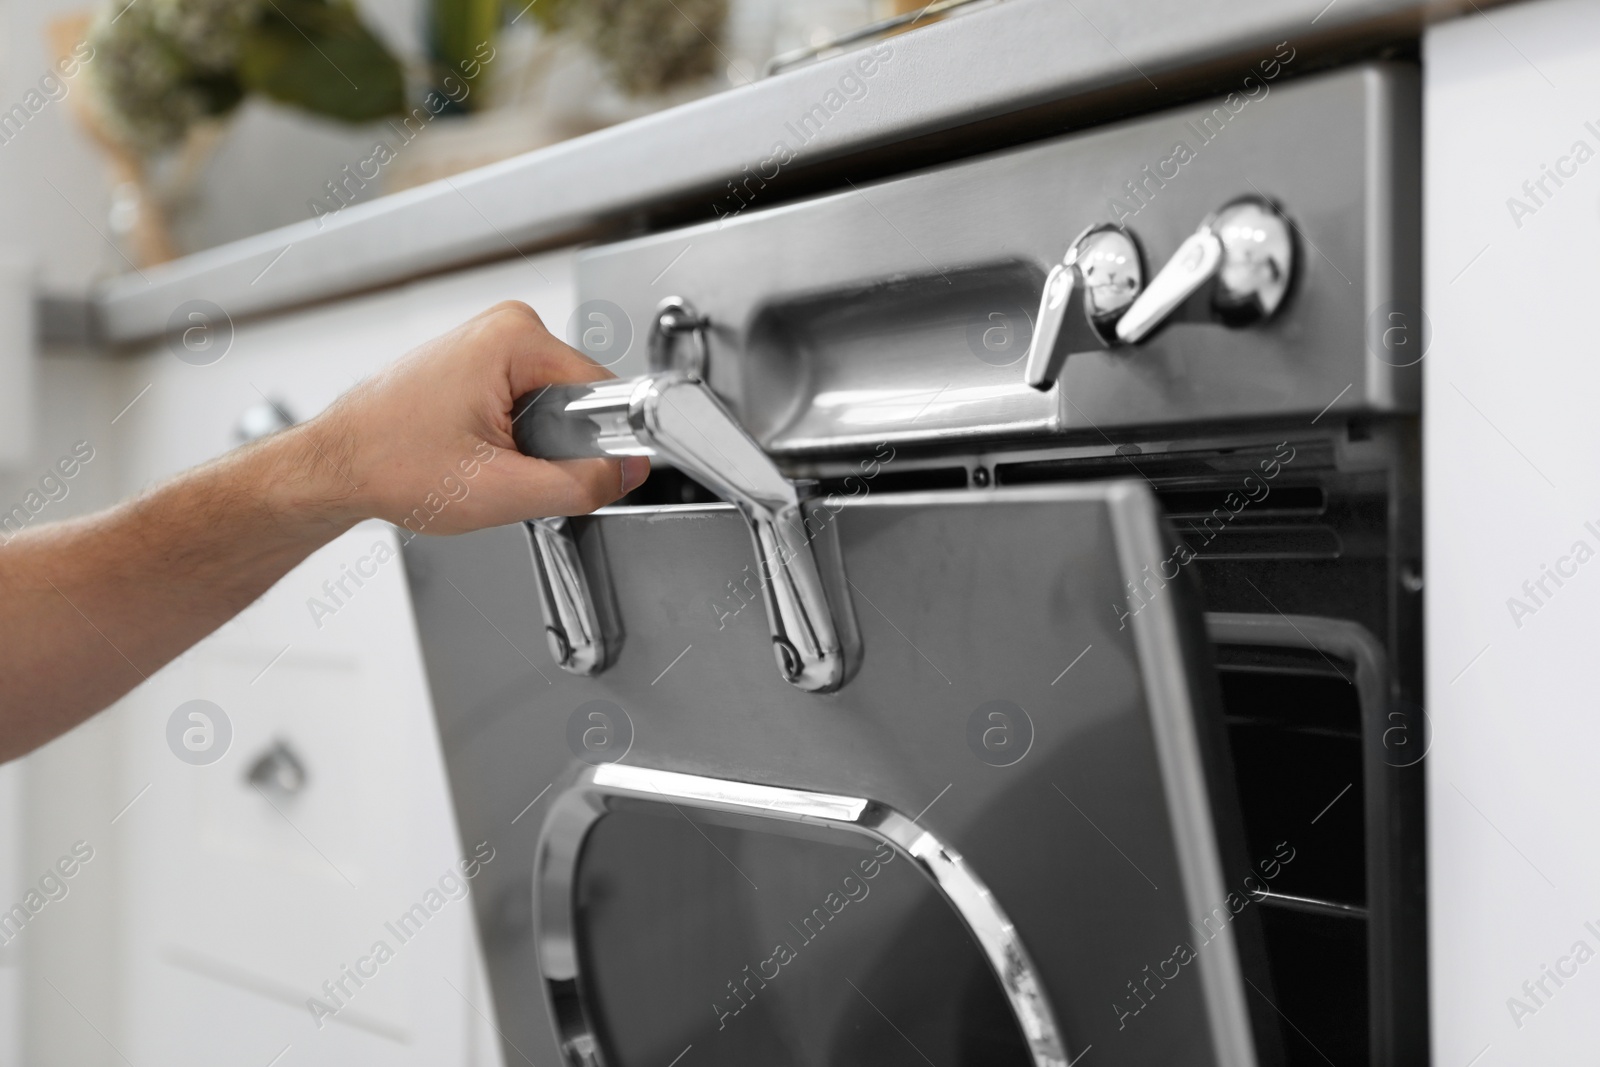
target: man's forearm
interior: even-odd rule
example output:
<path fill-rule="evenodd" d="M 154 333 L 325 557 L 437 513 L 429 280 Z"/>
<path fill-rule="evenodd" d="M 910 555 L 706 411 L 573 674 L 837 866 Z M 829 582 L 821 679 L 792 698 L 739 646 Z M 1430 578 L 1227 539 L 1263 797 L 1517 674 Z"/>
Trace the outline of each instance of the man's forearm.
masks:
<path fill-rule="evenodd" d="M 0 762 L 25 752 L 105 707 L 247 606 L 308 555 L 353 525 L 357 514 L 346 505 L 354 490 L 334 458 L 345 450 L 325 426 L 315 423 L 290 430 L 186 473 L 104 513 L 24 532 L 0 547 L 0 647 Z"/>
<path fill-rule="evenodd" d="M 223 457 L 100 515 L 28 530 L 0 547 L 0 762 L 30 750 L 108 705 L 240 611 L 307 556 L 363 519 L 375 517 L 416 529 L 415 516 L 425 514 L 427 534 L 459 533 L 541 516 L 583 514 L 616 499 L 644 481 L 650 467 L 642 457 L 548 461 L 520 455 L 511 430 L 516 399 L 551 385 L 596 381 L 609 373 L 550 335 L 531 308 L 508 301 L 418 348 L 308 422 Z"/>

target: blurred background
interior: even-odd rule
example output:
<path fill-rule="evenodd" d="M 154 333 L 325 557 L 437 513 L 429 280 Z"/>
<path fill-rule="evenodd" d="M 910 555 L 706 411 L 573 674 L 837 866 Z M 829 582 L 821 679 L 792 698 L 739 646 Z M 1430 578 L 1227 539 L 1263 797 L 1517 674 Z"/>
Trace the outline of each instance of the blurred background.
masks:
<path fill-rule="evenodd" d="M 0 0 L 0 352 L 27 353 L 36 327 L 51 337 L 36 362 L 0 361 L 0 511 L 36 499 L 41 522 L 91 512 L 294 417 L 305 418 L 413 344 L 506 297 L 528 300 L 556 323 L 571 313 L 570 252 L 523 258 L 307 310 L 293 321 L 242 324 L 215 366 L 192 366 L 164 350 L 114 353 L 71 341 L 72 322 L 43 330 L 32 311 L 80 307 L 94 282 L 292 224 L 747 83 L 861 25 L 919 7 L 891 0 L 366 0 Z M 457 840 L 401 563 L 389 564 L 332 618 L 308 619 L 305 602 L 393 533 L 375 524 L 340 538 L 222 630 L 100 716 L 28 757 L 0 767 L 0 912 L 41 891 L 48 899 L 20 931 L 0 927 L 0 1067 L 117 1064 L 500 1064 L 499 1044 L 467 905 L 451 900 L 363 987 L 344 976 L 393 922 L 481 844 Z M 211 766 L 188 765 L 167 742 L 173 709 L 198 698 L 224 709 L 229 735 Z M 317 1019 L 307 999 L 339 981 L 347 1001 L 333 1019 Z M 40 482 L 69 455 L 90 456 L 67 482 Z M 502 902 L 509 922 L 526 921 L 526 895 Z M 537 831 L 538 811 L 507 834 Z M 76 855 L 70 879 L 50 874 Z"/>
<path fill-rule="evenodd" d="M 153 264 L 494 161 L 760 78 L 773 59 L 819 45 L 870 22 L 924 6 L 901 0 L 396 0 L 117 0 L 99 5 L 68 0 L 1 0 L 4 103 L 25 108 L 1 126 L 0 192 L 7 207 L 0 239 L 33 251 L 46 288 L 72 292 L 95 277 Z M 96 61 L 81 60 L 86 39 Z"/>

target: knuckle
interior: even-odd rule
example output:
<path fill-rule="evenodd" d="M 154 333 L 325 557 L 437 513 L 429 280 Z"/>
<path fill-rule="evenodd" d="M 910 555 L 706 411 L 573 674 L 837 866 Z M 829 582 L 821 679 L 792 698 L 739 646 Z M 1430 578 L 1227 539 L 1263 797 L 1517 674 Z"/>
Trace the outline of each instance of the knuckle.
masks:
<path fill-rule="evenodd" d="M 510 316 L 530 321 L 542 327 L 543 323 L 537 312 L 526 302 L 518 300 L 506 300 L 497 303 L 490 308 L 488 314 L 492 316 Z"/>
<path fill-rule="evenodd" d="M 507 344 L 527 344 L 530 340 L 544 336 L 546 332 L 542 322 L 529 306 L 518 302 L 508 302 L 494 306 L 483 319 L 481 327 L 498 341 Z"/>

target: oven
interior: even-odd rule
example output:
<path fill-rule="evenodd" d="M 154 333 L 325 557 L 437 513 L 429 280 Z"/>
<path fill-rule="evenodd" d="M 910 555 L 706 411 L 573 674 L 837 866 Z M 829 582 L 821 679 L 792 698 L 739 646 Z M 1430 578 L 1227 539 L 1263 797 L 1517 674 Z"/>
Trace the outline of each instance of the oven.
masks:
<path fill-rule="evenodd" d="M 518 445 L 537 456 L 652 454 L 655 474 L 627 500 L 596 515 L 409 542 L 406 557 L 461 837 L 494 846 L 473 893 L 505 1061 L 622 1067 L 775 1064 L 1413 1064 L 1427 1061 L 1422 773 L 1429 739 L 1420 690 L 1419 385 L 1419 98 L 1415 68 L 1381 62 L 1276 83 L 1258 98 L 1235 94 L 769 207 L 756 172 L 736 178 L 749 209 L 581 252 L 574 341 L 620 376 L 615 384 L 545 390 L 518 409 Z"/>

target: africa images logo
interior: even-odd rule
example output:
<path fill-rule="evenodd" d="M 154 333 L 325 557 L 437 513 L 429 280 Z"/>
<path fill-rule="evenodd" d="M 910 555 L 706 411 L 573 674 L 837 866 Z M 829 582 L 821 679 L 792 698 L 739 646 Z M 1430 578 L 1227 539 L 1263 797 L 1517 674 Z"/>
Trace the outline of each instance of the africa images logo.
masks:
<path fill-rule="evenodd" d="M 232 735 L 231 721 L 221 707 L 210 701 L 195 698 L 180 705 L 169 716 L 166 729 L 168 748 L 183 762 L 198 766 L 214 763 L 225 755 L 231 743 Z"/>

